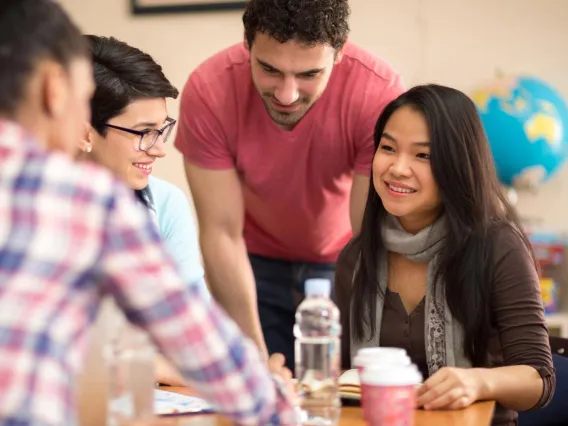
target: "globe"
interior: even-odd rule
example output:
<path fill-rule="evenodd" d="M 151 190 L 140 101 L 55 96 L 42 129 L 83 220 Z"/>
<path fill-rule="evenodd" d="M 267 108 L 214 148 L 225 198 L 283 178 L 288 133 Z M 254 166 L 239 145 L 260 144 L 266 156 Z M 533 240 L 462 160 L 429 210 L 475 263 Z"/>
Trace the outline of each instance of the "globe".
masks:
<path fill-rule="evenodd" d="M 503 76 L 479 87 L 471 93 L 471 97 L 476 105 L 489 141 L 499 178 L 504 185 L 516 188 L 533 188 L 545 182 L 557 172 L 567 158 L 568 150 L 568 109 L 566 103 L 555 89 L 540 79 L 526 76 Z"/>

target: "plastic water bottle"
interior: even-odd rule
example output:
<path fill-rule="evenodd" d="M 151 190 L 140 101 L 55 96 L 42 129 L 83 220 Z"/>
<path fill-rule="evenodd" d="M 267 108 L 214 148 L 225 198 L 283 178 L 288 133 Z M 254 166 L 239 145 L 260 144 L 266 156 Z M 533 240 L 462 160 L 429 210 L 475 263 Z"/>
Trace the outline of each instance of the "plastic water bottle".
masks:
<path fill-rule="evenodd" d="M 296 322 L 294 327 L 295 343 L 295 371 L 298 382 L 298 389 L 300 420 L 304 425 L 328 426 L 337 424 L 341 409 L 341 403 L 339 394 L 338 381 L 340 374 L 340 345 L 341 327 L 338 307 L 330 300 L 331 282 L 326 279 L 310 279 L 305 282 L 306 299 L 299 305 L 296 314 Z"/>

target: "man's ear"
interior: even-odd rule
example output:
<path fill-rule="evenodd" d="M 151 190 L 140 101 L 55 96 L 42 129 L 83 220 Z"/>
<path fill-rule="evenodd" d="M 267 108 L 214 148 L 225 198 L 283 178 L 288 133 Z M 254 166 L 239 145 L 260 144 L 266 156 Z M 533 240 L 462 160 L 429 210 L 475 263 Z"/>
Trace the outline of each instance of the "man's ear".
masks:
<path fill-rule="evenodd" d="M 337 51 L 335 55 L 335 57 L 334 64 L 336 65 L 340 63 L 343 57 L 344 53 L 345 44 L 343 44 Z M 347 43 L 347 40 L 346 41 Z"/>
<path fill-rule="evenodd" d="M 251 47 L 248 41 L 246 34 L 246 31 L 243 35 L 244 45 L 245 48 L 250 51 L 250 47 Z"/>

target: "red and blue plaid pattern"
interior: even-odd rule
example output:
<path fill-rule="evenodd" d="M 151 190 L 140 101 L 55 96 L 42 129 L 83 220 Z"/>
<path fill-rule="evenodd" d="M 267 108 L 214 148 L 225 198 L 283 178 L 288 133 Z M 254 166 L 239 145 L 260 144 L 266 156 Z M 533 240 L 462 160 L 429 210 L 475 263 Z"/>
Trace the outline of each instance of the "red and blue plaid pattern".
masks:
<path fill-rule="evenodd" d="M 74 377 L 79 371 L 89 329 L 104 295 L 112 295 L 131 321 L 147 330 L 164 355 L 173 361 L 194 389 L 239 423 L 255 425 L 292 423 L 293 409 L 280 384 L 267 371 L 255 347 L 217 305 L 204 300 L 198 284 L 182 283 L 171 260 L 166 254 L 150 216 L 134 199 L 132 191 L 113 179 L 109 173 L 89 164 L 76 164 L 62 154 L 46 153 L 19 126 L 0 120 L 0 425 L 75 425 Z"/>

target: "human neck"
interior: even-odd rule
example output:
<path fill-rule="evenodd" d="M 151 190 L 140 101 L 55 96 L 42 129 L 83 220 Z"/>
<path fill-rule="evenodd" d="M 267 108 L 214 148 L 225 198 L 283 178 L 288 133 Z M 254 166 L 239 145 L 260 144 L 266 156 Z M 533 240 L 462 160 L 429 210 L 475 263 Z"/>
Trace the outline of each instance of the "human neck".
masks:
<path fill-rule="evenodd" d="M 33 138 L 35 143 L 41 147 L 49 150 L 49 135 L 50 131 L 45 118 L 42 114 L 37 114 L 37 109 L 30 105 L 21 105 L 13 116 L 8 118 L 9 120 L 13 121 L 26 130 Z"/>
<path fill-rule="evenodd" d="M 412 234 L 416 234 L 427 227 L 433 224 L 439 216 L 438 212 L 435 214 L 425 215 L 414 217 L 400 217 L 398 218 L 401 225 L 405 231 Z"/>

